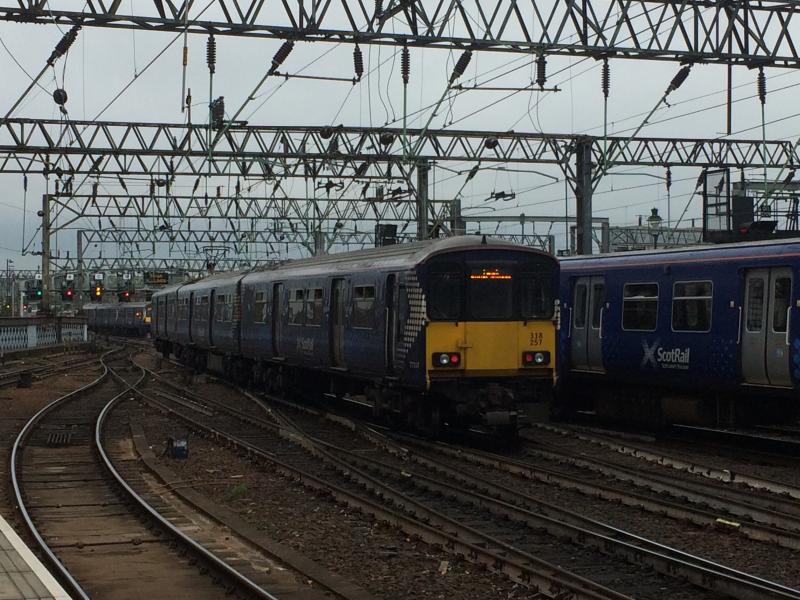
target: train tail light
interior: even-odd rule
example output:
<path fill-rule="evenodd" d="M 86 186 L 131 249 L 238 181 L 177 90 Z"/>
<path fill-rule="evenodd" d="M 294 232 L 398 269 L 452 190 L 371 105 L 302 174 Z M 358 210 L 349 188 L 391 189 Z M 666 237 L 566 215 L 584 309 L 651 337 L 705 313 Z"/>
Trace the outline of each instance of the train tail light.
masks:
<path fill-rule="evenodd" d="M 527 351 L 522 353 L 522 362 L 524 367 L 531 367 L 544 366 L 550 364 L 550 352 L 542 351 Z"/>
<path fill-rule="evenodd" d="M 460 353 L 444 352 L 433 353 L 432 360 L 433 366 L 439 368 L 460 368 L 461 364 L 461 358 Z"/>

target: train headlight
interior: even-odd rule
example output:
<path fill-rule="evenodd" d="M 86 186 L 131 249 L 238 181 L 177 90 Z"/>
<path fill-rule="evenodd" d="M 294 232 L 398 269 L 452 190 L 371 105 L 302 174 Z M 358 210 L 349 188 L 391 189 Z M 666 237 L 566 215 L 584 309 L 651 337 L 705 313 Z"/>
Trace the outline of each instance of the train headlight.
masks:
<path fill-rule="evenodd" d="M 522 362 L 524 367 L 539 366 L 543 366 L 549 364 L 550 360 L 550 353 L 545 351 L 525 351 L 522 356 Z"/>
<path fill-rule="evenodd" d="M 435 367 L 442 368 L 459 368 L 461 364 L 461 358 L 459 353 L 453 353 L 441 352 L 439 353 L 434 353 L 432 357 L 432 363 Z"/>

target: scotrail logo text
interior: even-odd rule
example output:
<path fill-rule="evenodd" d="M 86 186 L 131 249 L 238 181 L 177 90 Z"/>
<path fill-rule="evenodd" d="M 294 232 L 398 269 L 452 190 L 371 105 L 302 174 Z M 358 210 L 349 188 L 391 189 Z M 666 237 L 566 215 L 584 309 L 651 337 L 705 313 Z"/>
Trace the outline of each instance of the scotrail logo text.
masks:
<path fill-rule="evenodd" d="M 642 341 L 643 355 L 641 364 L 641 368 L 647 367 L 684 370 L 688 370 L 690 363 L 690 348 L 681 349 L 677 348 L 666 349 L 660 346 L 660 340 L 657 340 L 651 345 L 644 340 Z"/>

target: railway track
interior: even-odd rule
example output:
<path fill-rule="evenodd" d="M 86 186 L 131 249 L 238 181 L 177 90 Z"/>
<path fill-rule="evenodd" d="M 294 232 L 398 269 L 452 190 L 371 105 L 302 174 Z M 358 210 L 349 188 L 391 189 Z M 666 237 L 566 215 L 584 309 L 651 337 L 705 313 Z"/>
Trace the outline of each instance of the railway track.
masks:
<path fill-rule="evenodd" d="M 128 394 L 127 385 L 119 386 L 112 378 L 115 363 L 128 361 L 110 352 L 102 356 L 103 373 L 91 383 L 52 402 L 37 413 L 23 428 L 13 446 L 10 466 L 13 491 L 25 525 L 51 566 L 74 598 L 184 597 L 215 599 L 233 589 L 245 597 L 275 600 L 272 596 L 189 540 L 151 509 L 143 498 L 130 488 L 113 466 L 104 447 L 104 422 L 115 403 Z M 124 568 L 120 568 L 120 557 L 124 557 Z"/>
<path fill-rule="evenodd" d="M 175 415 L 192 428 L 269 464 L 280 472 L 300 480 L 308 487 L 331 494 L 336 500 L 399 527 L 408 534 L 449 549 L 475 562 L 504 573 L 516 580 L 538 590 L 544 598 L 560 598 L 559 594 L 571 594 L 573 598 L 592 600 L 624 600 L 630 597 L 555 566 L 531 554 L 458 522 L 397 491 L 390 486 L 355 469 L 318 447 L 313 441 L 294 428 L 256 416 L 250 411 L 241 411 L 206 398 L 190 398 L 200 411 L 190 407 L 187 402 L 173 403 L 141 390 L 140 395 L 150 403 Z M 214 426 L 209 426 L 205 410 L 215 410 Z"/>
<path fill-rule="evenodd" d="M 0 371 L 0 388 L 18 385 L 23 377 L 29 376 L 33 379 L 42 379 L 46 377 L 80 368 L 97 363 L 97 358 L 74 357 L 67 356 L 66 360 L 56 362 L 33 359 L 23 367 L 19 367 Z"/>
<path fill-rule="evenodd" d="M 415 455 L 423 472 L 410 472 L 408 449 L 373 432 L 368 444 L 352 447 L 353 435 L 345 434 L 336 444 L 318 438 L 330 439 L 331 431 L 305 431 L 317 427 L 318 417 L 313 417 L 301 427 L 275 413 L 280 424 L 255 416 L 252 410 L 241 410 L 224 403 L 178 391 L 178 386 L 165 380 L 166 385 L 174 388 L 177 403 L 164 409 L 179 412 L 192 411 L 194 407 L 225 414 L 236 421 L 221 426 L 218 416 L 215 435 L 220 435 L 220 429 L 240 431 L 245 443 L 241 447 L 250 452 L 258 450 L 247 445 L 265 433 L 253 431 L 241 432 L 243 423 L 256 429 L 273 431 L 304 446 L 308 452 L 339 472 L 340 477 L 348 477 L 376 495 L 391 497 L 395 506 L 427 522 L 453 528 L 466 525 L 457 535 L 462 540 L 469 540 L 488 548 L 501 548 L 506 557 L 516 557 L 520 553 L 547 557 L 547 543 L 537 545 L 535 541 L 544 530 L 552 537 L 578 545 L 587 553 L 601 551 L 627 564 L 641 564 L 711 589 L 711 598 L 716 593 L 742 598 L 797 598 L 798 591 L 699 558 L 558 509 L 514 491 L 463 474 L 463 468 L 446 466 L 440 461 Z M 640 573 L 635 573 L 636 582 L 627 590 L 635 596 L 648 595 Z M 604 575 L 597 572 L 597 557 L 586 558 L 587 572 L 602 583 Z M 293 454 L 282 446 L 275 450 L 276 439 L 271 446 L 280 456 Z M 379 446 L 386 457 L 382 460 L 370 458 L 376 451 Z M 188 421 L 202 420 L 201 416 L 192 417 L 184 413 Z M 688 597 L 698 597 L 698 590 L 694 588 Z M 618 564 L 616 577 L 626 569 Z M 681 591 L 677 588 L 671 597 L 680 597 Z M 569 564 L 577 564 L 573 554 Z M 620 588 L 620 581 L 615 581 L 615 590 Z M 491 523 L 489 532 L 484 531 L 487 523 Z M 549 551 L 554 563 L 558 559 Z M 169 397 L 161 400 L 169 405 Z"/>
<path fill-rule="evenodd" d="M 563 427 L 544 424 L 536 424 L 535 429 L 553 434 L 567 440 L 571 439 L 589 443 L 603 449 L 609 450 L 615 453 L 631 457 L 664 467 L 668 467 L 707 479 L 728 484 L 738 484 L 759 492 L 765 492 L 775 497 L 785 497 L 800 501 L 800 487 L 784 482 L 730 469 L 703 463 L 694 457 L 684 456 L 677 452 L 664 451 L 658 448 L 633 441 L 621 439 L 576 428 Z M 540 445 L 541 440 L 535 435 L 526 439 Z"/>

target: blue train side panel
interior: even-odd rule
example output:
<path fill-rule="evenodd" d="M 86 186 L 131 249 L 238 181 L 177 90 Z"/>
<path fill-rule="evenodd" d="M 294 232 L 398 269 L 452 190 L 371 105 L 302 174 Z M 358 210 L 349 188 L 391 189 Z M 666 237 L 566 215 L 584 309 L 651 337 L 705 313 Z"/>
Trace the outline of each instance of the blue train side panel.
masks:
<path fill-rule="evenodd" d="M 564 323 L 560 331 L 559 348 L 561 381 L 568 386 L 576 381 L 618 383 L 656 389 L 688 392 L 720 398 L 731 393 L 783 398 L 797 402 L 800 389 L 800 241 L 774 241 L 697 248 L 562 259 L 560 293 Z"/>

